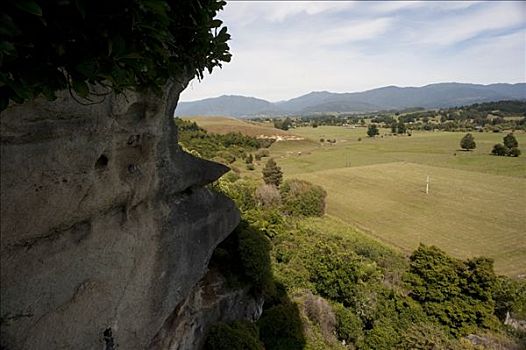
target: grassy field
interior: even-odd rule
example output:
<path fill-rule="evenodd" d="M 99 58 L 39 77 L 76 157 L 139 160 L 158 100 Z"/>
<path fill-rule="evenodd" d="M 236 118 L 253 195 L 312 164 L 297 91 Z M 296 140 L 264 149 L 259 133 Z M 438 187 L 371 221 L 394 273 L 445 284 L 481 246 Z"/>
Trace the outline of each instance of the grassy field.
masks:
<path fill-rule="evenodd" d="M 192 117 L 184 118 L 182 119 L 194 121 L 201 127 L 211 133 L 224 134 L 231 132 L 240 132 L 248 136 L 259 137 L 263 136 L 267 137 L 278 136 L 289 138 L 294 138 L 294 135 L 286 131 L 274 128 L 273 125 L 248 121 L 227 117 Z"/>
<path fill-rule="evenodd" d="M 417 247 L 419 243 L 434 244 L 455 256 L 463 258 L 480 255 L 484 255 L 495 259 L 497 272 L 513 276 L 526 274 L 526 157 L 513 158 L 490 156 L 489 152 L 494 144 L 502 141 L 503 133 L 474 133 L 477 149 L 471 152 L 459 151 L 459 141 L 464 133 L 428 132 L 417 132 L 410 136 L 387 136 L 388 130 L 381 130 L 382 137 L 372 139 L 365 136 L 366 128 L 349 129 L 338 127 L 320 127 L 316 128 L 299 128 L 292 131 L 296 134 L 305 137 L 304 141 L 278 143 L 270 148 L 287 177 L 301 178 L 323 186 L 328 192 L 328 214 L 358 227 L 379 239 L 408 252 Z M 336 144 L 332 145 L 318 143 L 320 138 L 336 139 Z M 427 175 L 431 177 L 430 194 L 425 194 L 425 183 Z M 516 134 L 520 145 L 526 145 L 526 134 Z"/>
<path fill-rule="evenodd" d="M 489 155 L 494 144 L 501 142 L 506 133 L 473 133 L 478 147 L 473 151 L 467 152 L 460 150 L 459 142 L 464 133 L 444 132 L 413 132 L 412 136 L 388 136 L 372 138 L 366 137 L 366 128 L 346 129 L 348 128 L 323 126 L 316 128 L 298 128 L 293 130 L 294 134 L 307 138 L 303 142 L 304 146 L 300 147 L 292 142 L 288 142 L 273 146 L 274 155 L 287 160 L 281 162 L 287 174 L 293 174 L 345 167 L 349 165 L 354 166 L 359 166 L 403 161 L 434 166 L 481 172 L 498 175 L 526 177 L 526 154 L 519 158 L 497 157 Z M 520 145 L 526 146 L 526 133 L 516 133 Z M 320 138 L 336 139 L 336 144 L 332 145 L 325 142 L 322 146 L 319 142 Z M 381 135 L 386 135 L 389 130 L 381 130 Z M 526 147 L 522 151 L 526 153 Z"/>
<path fill-rule="evenodd" d="M 327 212 L 329 216 L 358 228 L 362 231 L 407 253 L 417 247 L 419 243 L 433 244 L 459 258 L 483 255 L 495 259 L 496 271 L 511 276 L 526 275 L 526 133 L 515 133 L 524 154 L 519 158 L 497 157 L 489 154 L 494 144 L 501 142 L 506 133 L 473 133 L 478 148 L 470 152 L 459 150 L 459 141 L 465 133 L 443 132 L 413 132 L 412 136 L 392 136 L 387 128 L 380 130 L 381 135 L 373 139 L 366 136 L 366 128 L 350 128 L 325 126 L 297 128 L 287 132 L 275 129 L 268 125 L 229 118 L 198 117 L 190 118 L 211 132 L 225 133 L 236 130 L 252 136 L 299 135 L 303 140 L 275 142 L 270 148 L 271 154 L 282 168 L 286 178 L 301 178 L 323 186 L 328 192 Z M 255 163 L 255 170 L 249 171 L 241 160 L 233 164 L 243 175 L 259 178 L 266 158 Z M 425 194 L 425 180 L 430 175 L 430 194 Z M 320 143 L 320 138 L 337 140 L 334 144 Z"/>

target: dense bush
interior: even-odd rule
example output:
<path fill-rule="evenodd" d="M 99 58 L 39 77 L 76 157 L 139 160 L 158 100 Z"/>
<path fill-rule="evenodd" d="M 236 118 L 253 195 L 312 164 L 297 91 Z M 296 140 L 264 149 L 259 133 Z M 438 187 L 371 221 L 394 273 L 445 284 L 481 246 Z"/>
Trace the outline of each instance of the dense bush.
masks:
<path fill-rule="evenodd" d="M 262 158 L 271 156 L 270 155 L 270 151 L 267 149 L 258 149 L 255 155 L 255 159 L 259 161 Z"/>
<path fill-rule="evenodd" d="M 208 333 L 205 345 L 205 350 L 264 350 L 264 348 L 259 341 L 259 336 L 257 327 L 252 323 L 245 321 L 236 321 L 231 324 L 219 323 L 213 326 Z"/>
<path fill-rule="evenodd" d="M 276 207 L 281 204 L 281 196 L 279 190 L 273 185 L 269 185 L 265 184 L 257 188 L 256 193 L 256 199 L 259 205 L 267 208 Z"/>
<path fill-rule="evenodd" d="M 245 212 L 244 216 L 251 226 L 258 230 L 270 239 L 284 233 L 287 228 L 283 216 L 280 211 L 276 208 L 257 208 Z"/>
<path fill-rule="evenodd" d="M 377 124 L 371 124 L 368 126 L 367 135 L 370 137 L 376 137 L 374 136 L 379 135 L 379 131 L 376 125 Z"/>
<path fill-rule="evenodd" d="M 363 323 L 359 316 L 355 314 L 353 310 L 349 308 L 345 308 L 342 304 L 335 304 L 333 308 L 336 315 L 337 324 L 336 327 L 336 334 L 339 340 L 344 340 L 346 343 L 358 345 L 358 346 L 362 345 L 364 338 L 363 327 Z"/>
<path fill-rule="evenodd" d="M 227 164 L 233 163 L 238 158 L 242 158 L 246 159 L 247 153 L 257 150 L 261 148 L 270 146 L 271 141 L 259 139 L 244 135 L 238 132 L 231 132 L 224 135 L 209 133 L 204 129 L 200 128 L 196 123 L 178 118 L 175 118 L 175 122 L 178 129 L 178 141 L 187 149 L 197 151 L 203 157 L 207 159 L 214 159 L 223 160 Z"/>
<path fill-rule="evenodd" d="M 455 346 L 443 329 L 432 323 L 428 322 L 420 322 L 412 325 L 400 335 L 400 343 L 398 344 L 398 348 L 403 349 L 419 349 L 423 350 L 428 349 L 448 349 L 450 350 L 455 348 Z"/>
<path fill-rule="evenodd" d="M 442 324 L 454 335 L 466 334 L 478 327 L 490 327 L 493 322 L 494 302 L 492 298 L 496 277 L 493 271 L 493 260 L 478 258 L 462 261 L 450 257 L 437 248 L 420 245 L 418 249 L 410 256 L 410 268 L 406 278 L 411 291 L 410 296 L 421 303 L 425 312 L 431 317 Z"/>
<path fill-rule="evenodd" d="M 367 331 L 365 337 L 364 346 L 360 349 L 375 350 L 388 350 L 395 349 L 400 339 L 401 334 L 397 330 L 392 323 L 388 321 L 381 320 L 375 324 L 373 328 Z"/>
<path fill-rule="evenodd" d="M 343 250 L 337 244 L 330 242 L 318 242 L 313 248 L 310 260 L 307 267 L 310 272 L 310 281 L 312 282 L 317 293 L 334 301 L 340 302 L 347 306 L 353 304 L 356 284 L 368 282 L 379 277 L 379 272 L 375 264 L 367 263 L 352 251 Z"/>
<path fill-rule="evenodd" d="M 221 178 L 217 183 L 217 189 L 232 199 L 240 210 L 243 211 L 249 210 L 255 208 L 257 203 L 256 201 L 255 194 L 257 186 L 257 183 L 252 180 L 246 178 L 240 179 L 234 182 L 231 182 L 226 179 Z"/>
<path fill-rule="evenodd" d="M 503 139 L 503 144 L 498 144 L 494 145 L 491 154 L 499 156 L 509 156 L 516 157 L 520 156 L 521 152 L 518 148 L 518 142 L 513 133 L 508 133 Z"/>
<path fill-rule="evenodd" d="M 297 216 L 323 216 L 325 212 L 325 201 L 327 193 L 323 188 L 303 180 L 292 179 L 284 182 L 280 189 L 283 205 L 284 212 L 290 215 Z"/>
<path fill-rule="evenodd" d="M 285 303 L 272 307 L 265 311 L 258 323 L 260 331 L 260 338 L 264 344 L 266 350 L 296 350 L 304 349 L 305 343 L 302 327 L 302 323 L 298 309 L 296 305 L 292 303 Z"/>
<path fill-rule="evenodd" d="M 507 154 L 507 150 L 505 146 L 501 144 L 495 144 L 491 152 L 494 155 L 500 156 L 504 156 Z"/>
<path fill-rule="evenodd" d="M 503 321 L 505 320 L 507 312 L 510 312 L 515 318 L 526 319 L 526 280 L 515 280 L 504 276 L 500 276 L 496 279 L 492 293 L 492 297 L 495 302 L 495 314 Z"/>
<path fill-rule="evenodd" d="M 509 149 L 518 147 L 518 142 L 513 133 L 508 133 L 503 139 L 503 143 L 505 147 Z"/>
<path fill-rule="evenodd" d="M 128 89 L 151 89 L 158 93 L 170 79 L 184 75 L 202 78 L 205 70 L 211 71 L 223 61 L 230 61 L 227 30 L 215 16 L 225 5 L 224 1 L 209 0 L 181 1 L 151 0 L 147 1 L 102 0 L 82 1 L 7 0 L 2 2 L 0 28 L 1 38 L 0 55 L 2 62 L 0 69 L 0 110 L 4 109 L 10 100 L 20 103 L 42 94 L 53 100 L 57 90 L 73 89 L 80 97 L 99 100 L 102 96 L 95 96 L 91 89 L 94 84 L 98 84 L 109 91 L 120 93 Z"/>
<path fill-rule="evenodd" d="M 460 144 L 461 148 L 469 151 L 476 148 L 476 143 L 472 134 L 470 133 L 468 133 L 461 139 Z"/>
<path fill-rule="evenodd" d="M 246 222 L 242 221 L 236 229 L 235 233 L 238 237 L 238 251 L 243 271 L 244 274 L 251 284 L 262 290 L 271 290 L 271 283 L 270 248 L 269 241 L 259 230 L 255 229 Z"/>
<path fill-rule="evenodd" d="M 263 176 L 263 180 L 266 184 L 273 185 L 277 187 L 279 187 L 282 181 L 283 175 L 281 169 L 274 160 L 273 158 L 270 158 L 265 165 L 265 166 L 262 171 Z"/>
<path fill-rule="evenodd" d="M 513 157 L 517 157 L 521 155 L 521 151 L 517 148 L 515 147 L 508 149 L 507 155 Z"/>

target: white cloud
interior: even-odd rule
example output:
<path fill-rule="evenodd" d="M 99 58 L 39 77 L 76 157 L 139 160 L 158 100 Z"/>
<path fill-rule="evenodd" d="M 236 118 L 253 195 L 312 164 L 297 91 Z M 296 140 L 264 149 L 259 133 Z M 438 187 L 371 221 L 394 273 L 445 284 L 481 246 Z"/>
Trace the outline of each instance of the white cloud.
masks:
<path fill-rule="evenodd" d="M 261 20 L 272 22 L 282 22 L 293 16 L 300 15 L 316 15 L 326 13 L 336 12 L 350 9 L 355 6 L 355 2 L 347 1 L 278 1 L 274 2 L 270 1 L 237 1 L 227 3 L 224 13 L 220 16 L 227 21 L 235 21 L 245 26 Z"/>
<path fill-rule="evenodd" d="M 522 24 L 526 26 L 526 14 L 523 7 L 520 3 L 495 3 L 469 13 L 455 16 L 439 18 L 428 26 L 424 25 L 423 31 L 414 34 L 414 41 L 421 44 L 440 45 L 452 45 L 475 37 L 480 34 L 490 31 L 508 28 Z"/>
<path fill-rule="evenodd" d="M 382 4 L 365 2 L 355 3 L 300 3 L 296 4 L 271 2 L 228 3 L 231 12 L 225 11 L 223 18 L 232 33 L 232 61 L 200 82 L 194 81 L 182 95 L 181 100 L 193 100 L 225 94 L 235 94 L 260 97 L 273 101 L 287 99 L 316 90 L 326 90 L 338 92 L 358 91 L 387 85 L 418 86 L 440 81 L 454 81 L 480 83 L 525 81 L 526 57 L 525 4 L 496 2 L 498 3 L 435 2 Z"/>

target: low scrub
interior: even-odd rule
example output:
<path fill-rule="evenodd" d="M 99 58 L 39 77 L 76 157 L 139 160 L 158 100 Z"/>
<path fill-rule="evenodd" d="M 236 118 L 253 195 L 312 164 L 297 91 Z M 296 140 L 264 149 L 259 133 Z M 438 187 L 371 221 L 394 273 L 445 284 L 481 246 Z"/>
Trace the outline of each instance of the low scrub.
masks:
<path fill-rule="evenodd" d="M 259 340 L 259 333 L 257 328 L 254 324 L 247 321 L 236 321 L 230 324 L 220 323 L 214 325 L 209 332 L 206 340 L 205 347 L 206 350 L 265 350 Z"/>
<path fill-rule="evenodd" d="M 284 182 L 280 188 L 283 206 L 283 211 L 287 214 L 295 216 L 323 216 L 325 212 L 326 200 L 327 193 L 322 187 L 303 180 L 292 179 Z"/>

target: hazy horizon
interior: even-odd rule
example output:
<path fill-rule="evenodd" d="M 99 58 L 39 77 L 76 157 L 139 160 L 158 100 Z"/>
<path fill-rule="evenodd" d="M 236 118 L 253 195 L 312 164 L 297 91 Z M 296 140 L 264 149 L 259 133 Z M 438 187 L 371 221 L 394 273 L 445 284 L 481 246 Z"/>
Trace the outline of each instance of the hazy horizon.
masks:
<path fill-rule="evenodd" d="M 182 94 L 180 100 L 186 102 L 226 95 L 252 96 L 274 102 L 286 100 L 314 91 L 357 92 L 387 86 L 409 87 L 448 82 L 479 84 L 506 83 L 524 83 L 526 74 L 526 4 L 519 2 L 486 2 L 482 1 L 446 2 L 399 1 L 395 2 L 277 2 L 237 1 L 228 3 L 218 17 L 222 19 L 232 35 L 230 43 L 233 60 L 198 82 L 195 78 Z"/>
<path fill-rule="evenodd" d="M 344 93 L 356 93 L 365 92 L 376 89 L 389 87 L 408 88 L 419 88 L 431 85 L 444 84 L 464 84 L 481 85 L 508 84 L 526 84 L 526 80 L 522 81 L 509 83 L 507 82 L 492 82 L 484 84 L 478 83 L 453 81 L 433 82 L 421 85 L 410 85 L 404 86 L 393 84 L 375 87 L 369 89 L 352 91 L 341 91 L 319 90 L 315 90 L 309 91 L 303 94 L 291 97 L 286 99 L 270 100 L 265 99 L 258 96 L 245 95 L 224 93 L 219 95 L 209 96 L 193 100 L 180 100 L 180 102 L 194 102 L 206 99 L 211 99 L 220 97 L 225 96 L 233 96 L 250 97 L 254 98 L 263 99 L 269 102 L 274 103 L 282 102 L 312 93 L 326 92 L 331 93 L 337 94 Z"/>

